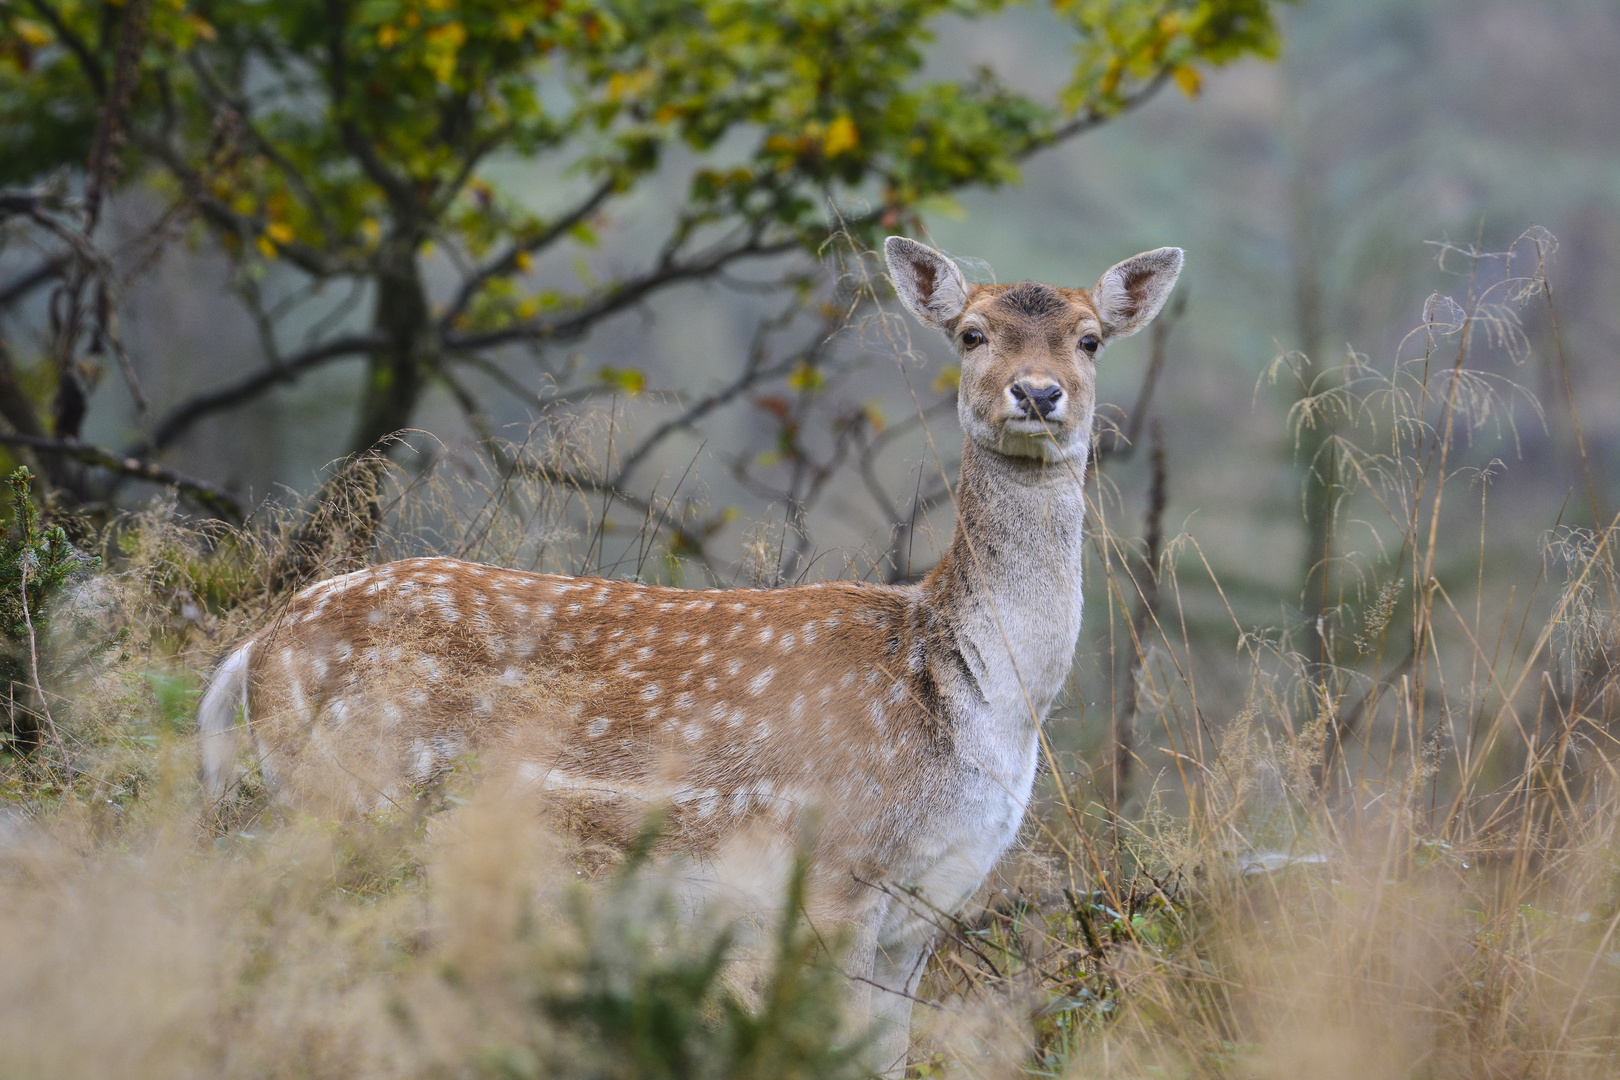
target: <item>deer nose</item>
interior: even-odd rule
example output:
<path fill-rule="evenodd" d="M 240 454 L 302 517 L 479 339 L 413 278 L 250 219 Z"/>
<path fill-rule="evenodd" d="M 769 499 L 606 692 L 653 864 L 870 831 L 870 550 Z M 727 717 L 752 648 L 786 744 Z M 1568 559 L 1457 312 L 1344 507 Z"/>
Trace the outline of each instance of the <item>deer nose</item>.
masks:
<path fill-rule="evenodd" d="M 1026 382 L 1019 381 L 1012 384 L 1010 393 L 1025 417 L 1032 419 L 1044 419 L 1050 416 L 1057 408 L 1063 392 L 1059 386 L 1036 387 Z"/>

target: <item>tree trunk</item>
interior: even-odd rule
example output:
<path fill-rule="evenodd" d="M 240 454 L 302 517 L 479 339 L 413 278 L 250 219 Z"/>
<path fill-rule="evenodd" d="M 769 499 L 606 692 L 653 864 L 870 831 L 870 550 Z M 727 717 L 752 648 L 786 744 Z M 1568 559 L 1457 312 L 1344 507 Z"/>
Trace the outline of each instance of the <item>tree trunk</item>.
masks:
<path fill-rule="evenodd" d="M 1310 388 L 1301 393 L 1321 393 L 1331 389 L 1323 347 L 1326 335 L 1321 264 L 1325 256 L 1323 209 L 1317 197 L 1317 178 L 1311 170 L 1309 132 L 1295 106 L 1284 114 L 1292 151 L 1288 181 L 1292 215 L 1289 236 L 1291 270 L 1294 284 L 1293 311 L 1297 347 L 1307 360 L 1303 372 Z M 1332 519 L 1336 497 L 1336 464 L 1329 425 L 1320 419 L 1298 433 L 1297 458 L 1306 468 L 1302 497 L 1302 521 L 1305 540 L 1300 571 L 1303 630 L 1300 644 L 1313 682 L 1319 680 L 1322 667 L 1333 660 L 1325 620 L 1331 605 Z"/>
<path fill-rule="evenodd" d="M 404 237 L 388 241 L 396 250 L 385 257 L 378 279 L 378 293 L 373 324 L 386 343 L 370 355 L 359 417 L 349 448 L 351 455 L 362 455 L 380 440 L 410 426 L 416 406 L 431 377 L 437 361 L 437 345 L 431 312 L 417 259 L 418 244 L 414 238 Z"/>

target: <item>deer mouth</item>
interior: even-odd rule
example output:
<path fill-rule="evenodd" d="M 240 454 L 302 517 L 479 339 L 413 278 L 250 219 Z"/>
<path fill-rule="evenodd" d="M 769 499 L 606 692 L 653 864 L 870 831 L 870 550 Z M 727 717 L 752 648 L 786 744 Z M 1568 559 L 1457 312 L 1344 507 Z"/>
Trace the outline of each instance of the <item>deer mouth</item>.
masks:
<path fill-rule="evenodd" d="M 993 449 L 1007 457 L 1035 459 L 1050 462 L 1068 458 L 1075 450 L 1073 436 L 1067 425 L 1050 418 L 1044 420 L 1020 417 L 1006 419 L 1000 424 Z"/>
<path fill-rule="evenodd" d="M 1004 433 L 1027 437 L 1056 440 L 1066 437 L 1067 434 L 1063 420 L 1055 418 L 1040 419 L 1023 416 L 1012 416 L 1003 420 L 1002 425 Z"/>

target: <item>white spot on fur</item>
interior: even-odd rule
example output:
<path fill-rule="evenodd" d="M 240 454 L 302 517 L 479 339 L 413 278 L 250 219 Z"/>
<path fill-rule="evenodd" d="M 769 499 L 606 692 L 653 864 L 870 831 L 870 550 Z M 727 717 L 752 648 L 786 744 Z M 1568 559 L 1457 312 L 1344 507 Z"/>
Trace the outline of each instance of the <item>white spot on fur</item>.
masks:
<path fill-rule="evenodd" d="M 749 682 L 749 691 L 752 695 L 757 696 L 762 693 L 772 680 L 775 674 L 775 668 L 771 667 L 760 672 Z"/>

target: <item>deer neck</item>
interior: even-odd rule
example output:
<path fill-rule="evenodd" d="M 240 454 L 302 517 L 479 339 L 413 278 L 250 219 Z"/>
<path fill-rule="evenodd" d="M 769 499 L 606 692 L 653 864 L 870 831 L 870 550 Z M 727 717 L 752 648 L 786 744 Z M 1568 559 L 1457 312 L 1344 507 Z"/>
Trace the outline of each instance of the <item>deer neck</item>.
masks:
<path fill-rule="evenodd" d="M 957 495 L 958 518 L 951 548 L 922 585 L 928 602 L 945 615 L 975 676 L 993 727 L 1031 739 L 1070 671 L 1081 623 L 1085 456 L 1055 463 L 997 453 L 965 439 Z"/>

